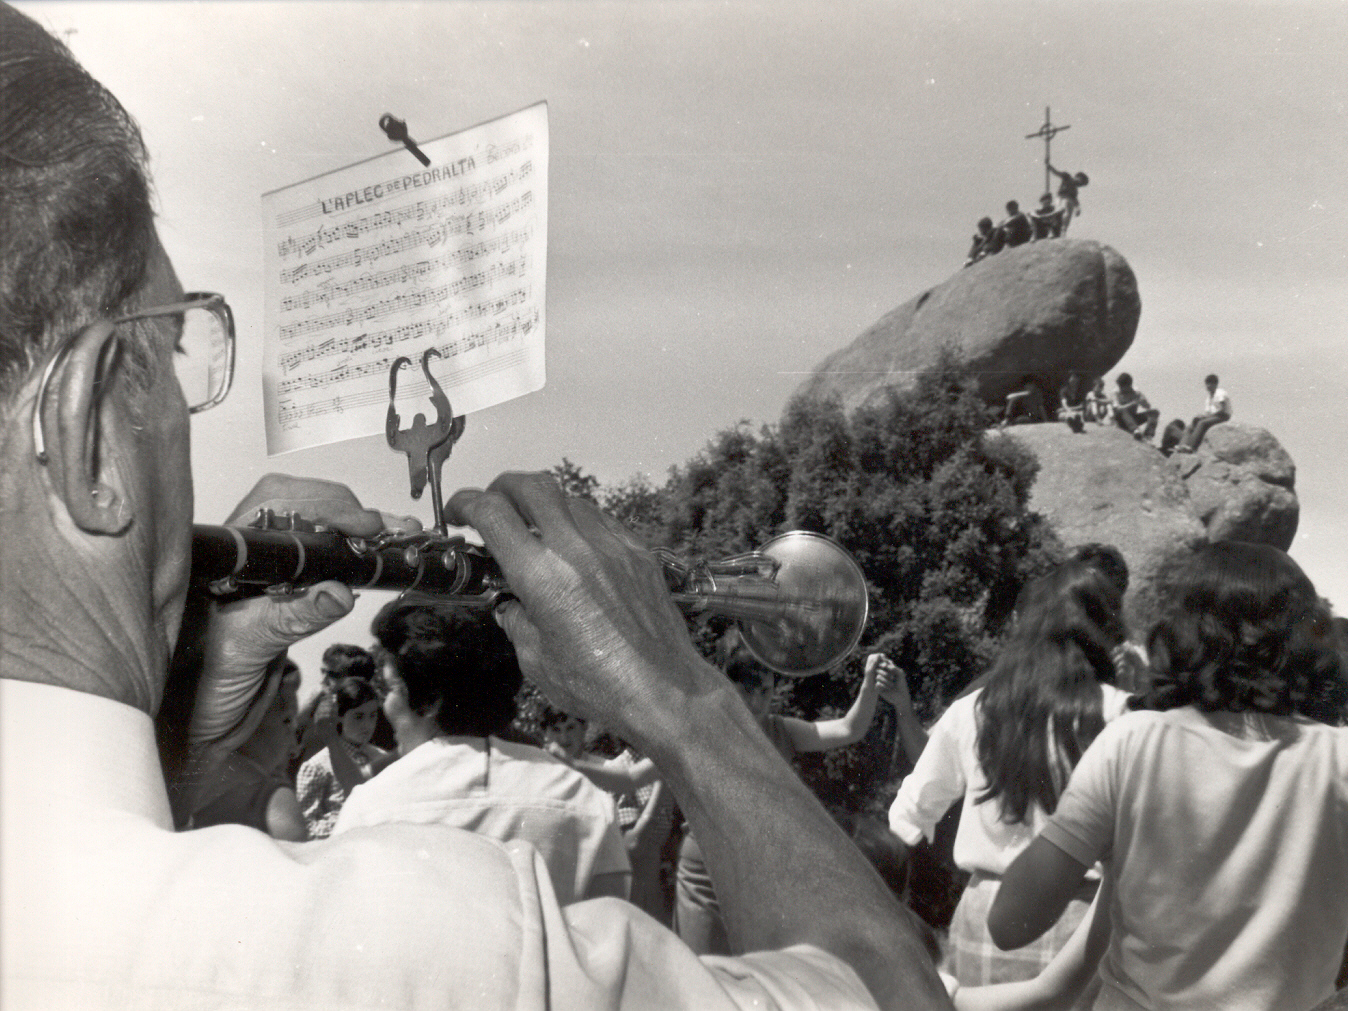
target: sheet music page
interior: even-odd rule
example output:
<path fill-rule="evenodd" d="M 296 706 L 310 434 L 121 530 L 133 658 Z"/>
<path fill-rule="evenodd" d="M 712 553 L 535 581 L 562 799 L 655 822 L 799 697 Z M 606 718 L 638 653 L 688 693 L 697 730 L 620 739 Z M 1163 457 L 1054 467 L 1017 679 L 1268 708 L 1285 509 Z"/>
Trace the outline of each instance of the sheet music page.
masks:
<path fill-rule="evenodd" d="M 401 145 L 375 158 L 264 195 L 266 318 L 264 389 L 269 455 L 383 432 L 389 396 L 389 366 L 402 355 L 412 360 L 398 376 L 399 409 L 411 414 L 413 399 L 430 395 L 420 364 L 424 350 L 434 347 L 440 354 L 429 366 L 457 414 L 472 413 L 544 387 L 544 360 L 548 153 L 547 105 L 540 104 L 419 146 L 432 163 L 425 168 Z"/>

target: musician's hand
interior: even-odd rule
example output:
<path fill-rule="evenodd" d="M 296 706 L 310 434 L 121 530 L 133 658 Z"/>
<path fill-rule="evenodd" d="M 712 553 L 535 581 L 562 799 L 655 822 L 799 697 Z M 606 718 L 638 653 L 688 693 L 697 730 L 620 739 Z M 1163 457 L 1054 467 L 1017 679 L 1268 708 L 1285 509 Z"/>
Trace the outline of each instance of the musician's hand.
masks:
<path fill-rule="evenodd" d="M 295 512 L 303 519 L 333 528 L 351 536 L 372 537 L 383 531 L 414 532 L 422 530 L 422 525 L 415 517 L 399 516 L 365 508 L 345 485 L 320 479 L 302 478 L 279 474 L 269 474 L 264 476 L 234 509 L 225 523 L 229 525 L 246 521 L 260 509 L 269 509 L 278 513 Z"/>
<path fill-rule="evenodd" d="M 248 739 L 271 701 L 260 690 L 268 663 L 292 644 L 324 628 L 352 611 L 355 597 L 347 586 L 327 580 L 294 597 L 261 596 L 210 607 L 204 642 L 200 683 L 188 737 L 189 745 L 227 750 Z M 297 513 L 302 518 L 354 536 L 373 536 L 386 529 L 412 533 L 422 526 L 414 518 L 398 517 L 364 508 L 348 488 L 333 482 L 273 474 L 263 477 L 225 521 L 230 524 L 248 518 L 262 508 Z"/>
<path fill-rule="evenodd" d="M 447 503 L 450 522 L 474 526 L 502 569 L 517 599 L 497 607 L 497 618 L 515 646 L 522 670 L 558 708 L 597 719 L 640 747 L 645 733 L 678 698 L 723 688 L 724 680 L 696 654 L 683 618 L 671 600 L 660 563 L 628 531 L 589 502 L 566 497 L 552 478 L 544 474 L 505 474 L 486 491 L 461 490 Z"/>

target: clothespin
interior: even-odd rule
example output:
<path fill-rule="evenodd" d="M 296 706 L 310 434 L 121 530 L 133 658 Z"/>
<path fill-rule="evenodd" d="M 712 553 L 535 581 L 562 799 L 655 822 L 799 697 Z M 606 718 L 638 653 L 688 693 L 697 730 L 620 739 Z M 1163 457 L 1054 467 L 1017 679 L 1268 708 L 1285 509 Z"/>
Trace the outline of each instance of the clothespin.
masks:
<path fill-rule="evenodd" d="M 406 122 L 395 117 L 391 114 L 386 113 L 379 119 L 379 126 L 391 141 L 401 143 L 420 161 L 423 166 L 430 166 L 430 160 L 410 137 Z"/>

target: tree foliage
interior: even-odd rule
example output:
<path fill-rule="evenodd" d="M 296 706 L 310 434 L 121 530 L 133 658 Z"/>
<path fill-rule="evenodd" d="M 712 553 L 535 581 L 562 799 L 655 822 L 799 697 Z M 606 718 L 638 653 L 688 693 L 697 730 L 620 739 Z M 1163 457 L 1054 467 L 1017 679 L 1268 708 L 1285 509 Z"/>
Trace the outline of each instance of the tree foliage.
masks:
<path fill-rule="evenodd" d="M 745 421 L 717 433 L 697 456 L 672 470 L 663 488 L 639 477 L 608 489 L 566 460 L 556 471 L 569 490 L 594 500 L 648 539 L 685 557 L 717 558 L 751 549 L 789 528 L 828 534 L 854 555 L 867 577 L 872 609 L 865 640 L 853 658 L 826 675 L 782 682 L 778 701 L 784 711 L 810 720 L 842 715 L 856 694 L 865 653 L 881 649 L 906 671 L 918 715 L 927 723 L 982 670 L 996 644 L 1020 586 L 1056 561 L 1062 550 L 1044 521 L 1026 507 L 1038 462 L 1017 444 L 988 431 L 992 419 L 958 361 L 948 354 L 937 368 L 919 377 L 911 390 L 890 393 L 847 416 L 837 401 L 796 399 L 789 404 L 780 423 L 754 431 Z M 892 715 L 884 705 L 871 735 L 853 748 L 800 761 L 802 773 L 826 802 L 855 811 L 882 804 L 895 777 Z M 719 627 L 715 624 L 697 637 L 705 647 Z"/>

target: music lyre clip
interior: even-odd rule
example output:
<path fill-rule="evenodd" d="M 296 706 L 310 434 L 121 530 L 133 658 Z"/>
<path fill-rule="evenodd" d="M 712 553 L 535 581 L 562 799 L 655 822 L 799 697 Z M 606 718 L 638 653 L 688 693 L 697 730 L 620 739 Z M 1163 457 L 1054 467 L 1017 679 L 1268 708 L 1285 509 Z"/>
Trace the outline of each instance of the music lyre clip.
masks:
<path fill-rule="evenodd" d="M 397 379 L 400 367 L 412 364 L 408 357 L 400 357 L 392 363 L 389 376 L 390 398 L 386 421 L 386 437 L 390 448 L 407 455 L 409 466 L 410 492 L 413 499 L 419 499 L 428 481 L 431 486 L 434 527 L 441 535 L 448 531 L 443 512 L 441 473 L 444 462 L 451 454 L 453 446 L 464 430 L 465 420 L 464 415 L 454 416 L 450 402 L 430 370 L 429 361 L 432 356 L 441 357 L 436 348 L 428 348 L 421 357 L 421 368 L 431 389 L 430 398 L 437 412 L 434 424 L 427 424 L 424 414 L 418 412 L 407 430 L 400 429 L 400 420 L 396 407 Z"/>

